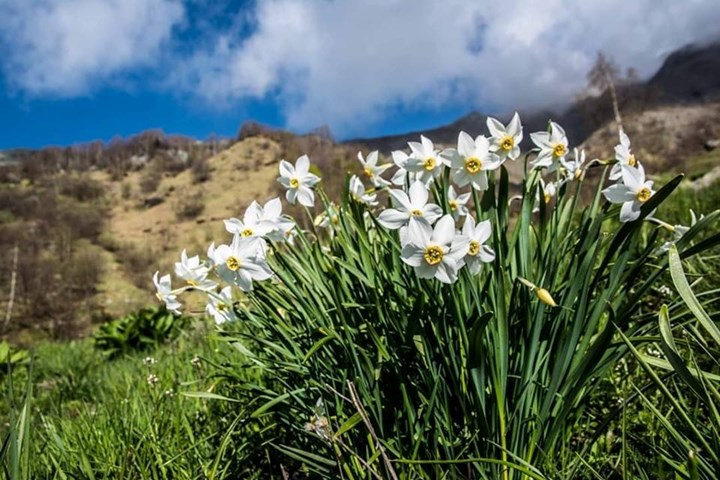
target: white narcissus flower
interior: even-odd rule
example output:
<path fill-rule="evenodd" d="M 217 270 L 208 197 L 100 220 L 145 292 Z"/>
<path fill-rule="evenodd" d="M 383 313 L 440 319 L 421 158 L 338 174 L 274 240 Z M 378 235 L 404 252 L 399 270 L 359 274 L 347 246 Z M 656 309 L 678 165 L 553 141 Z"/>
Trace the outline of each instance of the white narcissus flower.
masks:
<path fill-rule="evenodd" d="M 377 188 L 384 187 L 390 185 L 390 182 L 380 177 L 392 164 L 377 165 L 378 157 L 378 151 L 373 151 L 368 154 L 367 158 L 364 158 L 361 152 L 358 152 L 358 159 L 362 165 L 365 177 Z"/>
<path fill-rule="evenodd" d="M 625 134 L 623 130 L 619 130 L 619 136 L 620 144 L 615 146 L 615 158 L 617 162 L 612 168 L 609 177 L 610 180 L 616 180 L 622 178 L 622 165 L 637 168 L 638 162 L 635 156 L 631 151 L 631 145 L 629 137 Z"/>
<path fill-rule="evenodd" d="M 603 194 L 609 202 L 616 204 L 622 204 L 620 215 L 620 221 L 624 223 L 630 221 L 636 220 L 640 215 L 640 209 L 643 204 L 649 200 L 654 193 L 652 189 L 653 181 L 646 181 L 643 166 L 638 163 L 638 168 L 626 166 L 622 166 L 621 170 L 622 178 L 622 183 L 615 184 L 603 190 Z"/>
<path fill-rule="evenodd" d="M 377 205 L 376 194 L 370 194 L 366 193 L 365 187 L 359 178 L 355 175 L 353 175 L 350 180 L 349 185 L 349 192 L 352 198 L 361 203 L 367 204 L 369 206 L 373 206 Z"/>
<path fill-rule="evenodd" d="M 545 183 L 543 179 L 540 179 L 540 189 L 536 195 L 535 200 L 535 204 L 533 209 L 533 213 L 540 212 L 540 193 L 542 192 L 544 203 L 547 207 L 554 196 L 557 194 L 557 186 L 553 181 Z"/>
<path fill-rule="evenodd" d="M 484 243 L 490 238 L 492 233 L 490 221 L 488 220 L 482 221 L 476 224 L 473 216 L 468 216 L 466 219 L 462 229 L 462 233 L 468 240 L 468 251 L 464 258 L 464 262 L 468 267 L 471 274 L 476 276 L 479 272 L 482 264 L 492 262 L 495 258 L 495 252 Z"/>
<path fill-rule="evenodd" d="M 442 174 L 445 165 L 443 160 L 440 155 L 440 151 L 434 148 L 433 142 L 424 136 L 421 136 L 421 142 L 409 142 L 408 144 L 411 150 L 410 160 L 406 163 L 406 170 L 417 173 L 417 179 L 428 185 L 437 177 Z"/>
<path fill-rule="evenodd" d="M 198 255 L 189 258 L 185 249 L 181 254 L 181 261 L 175 263 L 175 271 L 176 275 L 186 281 L 187 285 L 192 288 L 200 290 L 209 290 L 215 288 L 216 284 L 215 282 L 207 278 L 210 268 L 201 262 Z"/>
<path fill-rule="evenodd" d="M 212 259 L 216 266 L 218 273 L 226 282 L 235 284 L 243 291 L 251 291 L 253 287 L 252 280 L 266 280 L 272 276 L 272 272 L 267 264 L 258 241 L 252 238 L 244 238 L 239 235 L 234 235 L 232 243 L 228 245 L 220 245 L 214 249 Z"/>
<path fill-rule="evenodd" d="M 406 242 L 402 249 L 401 255 L 403 262 L 413 267 L 417 275 L 421 278 L 435 278 L 444 283 L 454 283 L 457 279 L 458 270 L 463 266 L 463 257 L 468 253 L 468 239 L 462 235 L 457 235 L 455 229 L 455 223 L 451 215 L 445 215 L 439 220 L 434 229 L 427 222 L 412 222 L 408 227 Z"/>
<path fill-rule="evenodd" d="M 285 240 L 289 231 L 295 227 L 295 221 L 282 213 L 282 204 L 279 198 L 275 198 L 268 201 L 260 210 L 259 217 L 261 225 L 269 225 L 274 228 L 266 235 L 269 240 L 281 242 Z"/>
<path fill-rule="evenodd" d="M 412 183 L 416 176 L 416 172 L 421 166 L 420 161 L 411 157 L 406 153 L 402 151 L 393 151 L 392 154 L 393 162 L 398 168 L 391 179 L 391 183 L 398 186 L 404 186 L 408 183 Z"/>
<path fill-rule="evenodd" d="M 275 227 L 271 224 L 262 221 L 261 217 L 263 210 L 257 201 L 253 201 L 246 210 L 242 221 L 236 218 L 231 218 L 224 221 L 225 227 L 228 232 L 234 235 L 239 235 L 243 237 L 263 237 L 272 231 Z"/>
<path fill-rule="evenodd" d="M 490 146 L 488 139 L 481 135 L 474 139 L 465 132 L 460 132 L 458 139 L 458 146 L 457 151 L 453 152 L 451 163 L 453 171 L 453 181 L 461 188 L 471 183 L 473 189 L 483 191 L 488 189 L 487 171 L 495 170 L 503 164 L 502 160 L 496 155 L 488 150 Z"/>
<path fill-rule="evenodd" d="M 398 229 L 409 223 L 412 218 L 421 218 L 425 220 L 430 224 L 434 223 L 442 214 L 442 209 L 436 204 L 427 203 L 428 197 L 428 189 L 422 181 L 417 180 L 410 186 L 409 195 L 400 190 L 389 190 L 390 196 L 393 198 L 396 208 L 389 208 L 382 211 L 378 217 L 378 222 L 386 228 L 391 229 Z"/>
<path fill-rule="evenodd" d="M 538 155 L 530 165 L 534 168 L 548 167 L 548 171 L 554 171 L 557 167 L 559 163 L 563 161 L 568 153 L 568 140 L 565 132 L 563 128 L 555 122 L 551 122 L 550 128 L 550 132 L 536 132 L 531 134 L 531 139 L 540 150 Z"/>
<path fill-rule="evenodd" d="M 285 160 L 281 160 L 279 168 L 280 175 L 277 180 L 287 189 L 286 196 L 287 201 L 291 204 L 299 203 L 307 207 L 312 207 L 314 204 L 314 194 L 312 189 L 321 179 L 315 175 L 309 172 L 310 164 L 309 158 L 306 154 L 298 158 L 294 166 Z"/>
<path fill-rule="evenodd" d="M 577 180 L 581 180 L 584 173 L 583 169 L 583 165 L 585 161 L 585 151 L 576 149 L 575 147 L 573 156 L 574 160 L 567 160 L 565 159 L 561 161 L 562 167 L 566 170 L 567 176 L 565 181 Z"/>
<path fill-rule="evenodd" d="M 515 161 L 520 155 L 520 150 L 519 145 L 523 138 L 522 127 L 518 113 L 516 112 L 507 126 L 505 126 L 500 122 L 492 117 L 488 117 L 486 122 L 491 136 L 491 143 L 490 150 L 495 153 L 502 159 L 509 158 Z"/>
<path fill-rule="evenodd" d="M 449 186 L 447 194 L 447 198 L 448 202 L 451 212 L 450 212 L 455 220 L 458 220 L 459 218 L 468 214 L 467 204 L 471 196 L 471 193 L 466 193 L 457 195 L 453 187 Z"/>
<path fill-rule="evenodd" d="M 214 318 L 215 323 L 218 325 L 237 319 L 233 305 L 232 290 L 232 286 L 227 286 L 218 293 L 213 293 L 208 296 L 209 302 L 206 306 L 206 313 Z"/>
<path fill-rule="evenodd" d="M 169 274 L 159 277 L 159 271 L 156 271 L 153 277 L 153 282 L 156 288 L 156 297 L 166 305 L 167 310 L 176 314 L 181 314 L 180 309 L 182 305 L 177 299 L 177 295 L 178 291 L 174 291 L 171 286 L 171 278 Z"/>

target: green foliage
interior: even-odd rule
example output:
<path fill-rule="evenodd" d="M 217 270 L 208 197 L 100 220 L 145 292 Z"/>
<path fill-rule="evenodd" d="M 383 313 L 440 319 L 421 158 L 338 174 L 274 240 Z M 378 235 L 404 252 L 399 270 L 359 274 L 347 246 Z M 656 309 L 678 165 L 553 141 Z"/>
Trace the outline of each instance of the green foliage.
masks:
<path fill-rule="evenodd" d="M 101 325 L 94 337 L 96 348 L 106 353 L 109 359 L 113 359 L 132 351 L 151 351 L 161 344 L 176 338 L 189 325 L 189 318 L 171 313 L 163 308 L 153 309 L 146 308 L 137 312 Z"/>
<path fill-rule="evenodd" d="M 0 341 L 0 379 L 9 372 L 9 370 L 19 365 L 23 365 L 27 363 L 29 359 L 29 351 L 19 348 L 15 348 L 5 341 Z"/>
<path fill-rule="evenodd" d="M 235 395 L 217 379 L 215 365 L 224 363 L 237 354 L 227 343 L 208 338 L 206 329 L 184 333 L 170 345 L 163 345 L 148 358 L 147 353 L 133 352 L 109 363 L 104 354 L 94 348 L 92 340 L 40 344 L 34 350 L 32 368 L 16 368 L 12 376 L 1 383 L 0 417 L 7 419 L 0 426 L 0 478 L 18 479 L 41 478 L 205 479 L 266 478 L 255 470 L 263 446 L 251 444 L 249 438 L 257 439 L 257 425 L 247 425 L 234 404 L 184 394 L 189 390 L 214 393 L 221 397 Z M 245 383 L 259 383 L 261 379 L 248 373 L 236 375 Z"/>
<path fill-rule="evenodd" d="M 616 339 L 618 331 L 631 338 L 653 332 L 652 311 L 642 305 L 668 267 L 667 258 L 655 256 L 659 231 L 646 229 L 642 220 L 670 195 L 682 178 L 673 179 L 647 202 L 638 221 L 617 225 L 617 208 L 603 202 L 598 188 L 589 206 L 578 203 L 581 184 L 564 184 L 552 206 L 540 200 L 540 216 L 533 216 L 540 176 L 531 173 L 524 182 L 518 215 L 508 210 L 509 182 L 505 169 L 481 198 L 475 198 L 477 220 L 491 220 L 496 258 L 476 278 L 463 271 L 458 282 L 450 286 L 420 279 L 401 261 L 398 236 L 383 228 L 347 195 L 329 236 L 320 232 L 300 233 L 293 248 L 276 248 L 271 262 L 279 281 L 260 283 L 240 307 L 243 329 L 226 331 L 227 338 L 266 374 L 267 385 L 248 388 L 243 404 L 248 415 L 270 418 L 298 434 L 293 444 L 271 444 L 313 474 L 334 479 L 341 470 L 351 478 L 362 478 L 369 473 L 380 477 L 427 478 L 519 478 L 523 476 L 573 478 L 585 467 L 580 459 L 594 444 L 571 435 L 598 383 L 625 354 L 628 347 Z M 718 235 L 691 248 L 690 241 L 710 229 L 710 220 L 697 223 L 678 244 L 683 257 L 690 257 L 718 243 Z M 445 197 L 447 177 L 434 184 L 435 201 L 449 211 Z M 560 306 L 552 308 L 540 301 L 540 287 L 546 289 Z M 303 424 L 309 421 L 311 433 L 303 432 Z M 318 413 L 318 397 L 324 406 Z"/>
<path fill-rule="evenodd" d="M 635 341 L 639 345 L 650 343 L 659 345 L 662 355 L 649 355 L 636 348 L 627 337 L 622 336 L 632 353 L 661 395 L 661 402 L 650 400 L 646 392 L 638 391 L 638 396 L 646 408 L 654 415 L 658 422 L 658 429 L 667 433 L 652 445 L 657 461 L 680 478 L 696 478 L 715 479 L 720 475 L 720 387 L 720 331 L 715 320 L 707 313 L 708 295 L 696 296 L 686 278 L 678 251 L 675 247 L 671 247 L 669 253 L 671 271 L 674 284 L 684 304 L 693 315 L 687 315 L 670 305 L 661 305 L 658 318 L 659 336 Z"/>

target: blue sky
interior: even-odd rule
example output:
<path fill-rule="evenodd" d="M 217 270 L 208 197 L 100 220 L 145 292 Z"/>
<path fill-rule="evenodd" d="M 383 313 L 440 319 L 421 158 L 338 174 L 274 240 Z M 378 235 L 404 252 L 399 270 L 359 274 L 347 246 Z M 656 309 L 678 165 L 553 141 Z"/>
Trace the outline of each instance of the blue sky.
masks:
<path fill-rule="evenodd" d="M 654 72 L 668 53 L 688 43 L 718 39 L 720 14 L 713 0 L 587 0 L 579 3 L 568 0 L 511 0 L 504 2 L 480 0 L 257 0 L 219 2 L 207 0 L 1 0 L 0 9 L 0 149 L 74 143 L 129 135 L 151 128 L 202 138 L 215 134 L 232 137 L 243 122 L 250 119 L 299 132 L 327 124 L 339 139 L 387 134 L 439 126 L 475 109 L 488 113 L 520 112 L 550 106 L 561 108 L 585 87 L 585 75 L 600 49 L 612 56 L 621 68 L 635 67 L 645 78 Z"/>

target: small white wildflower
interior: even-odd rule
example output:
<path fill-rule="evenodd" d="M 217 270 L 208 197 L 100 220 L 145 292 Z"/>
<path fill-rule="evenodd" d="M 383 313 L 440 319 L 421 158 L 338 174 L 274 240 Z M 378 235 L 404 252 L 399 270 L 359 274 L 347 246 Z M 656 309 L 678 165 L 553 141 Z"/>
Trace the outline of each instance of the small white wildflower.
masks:
<path fill-rule="evenodd" d="M 457 150 L 451 151 L 451 165 L 453 172 L 453 181 L 461 188 L 471 183 L 473 189 L 483 191 L 488 189 L 488 183 L 487 172 L 499 168 L 503 162 L 497 154 L 489 152 L 490 145 L 488 139 L 481 135 L 474 139 L 465 132 L 459 132 Z"/>
<path fill-rule="evenodd" d="M 201 363 L 201 360 L 199 356 L 195 354 L 191 360 L 191 364 L 195 367 L 200 367 Z"/>
<path fill-rule="evenodd" d="M 151 356 L 148 356 L 143 359 L 143 365 L 147 366 L 151 366 L 156 364 L 157 362 L 155 358 Z"/>
<path fill-rule="evenodd" d="M 653 181 L 646 181 L 643 166 L 638 163 L 638 168 L 623 166 L 621 170 L 622 176 L 622 183 L 615 184 L 603 190 L 603 194 L 609 202 L 616 204 L 622 204 L 620 215 L 620 221 L 624 223 L 630 221 L 636 220 L 640 215 L 640 209 L 643 204 L 649 200 L 654 193 L 652 189 Z"/>
<path fill-rule="evenodd" d="M 377 205 L 376 194 L 370 194 L 366 193 L 365 187 L 360 179 L 354 174 L 349 181 L 349 192 L 352 198 L 359 202 L 372 206 Z"/>
<path fill-rule="evenodd" d="M 409 191 L 409 195 L 400 190 L 388 190 L 394 201 L 396 208 L 389 208 L 382 211 L 378 217 L 378 222 L 386 228 L 391 229 L 398 229 L 410 223 L 411 219 L 417 219 L 421 218 L 425 220 L 430 224 L 434 223 L 442 214 L 442 210 L 437 204 L 427 203 L 429 194 L 427 188 L 423 182 L 418 180 L 411 185 Z"/>
<path fill-rule="evenodd" d="M 467 204 L 471 196 L 471 193 L 466 193 L 457 195 L 453 187 L 451 185 L 448 189 L 447 196 L 448 204 L 450 208 L 451 212 L 450 212 L 454 219 L 457 221 L 460 217 L 468 215 L 468 211 Z"/>
<path fill-rule="evenodd" d="M 178 291 L 172 290 L 171 283 L 171 278 L 169 274 L 159 277 L 159 271 L 156 271 L 153 277 L 153 282 L 156 288 L 156 296 L 161 302 L 165 303 L 167 310 L 176 314 L 180 314 L 180 309 L 182 305 L 177 299 L 177 295 Z"/>
<path fill-rule="evenodd" d="M 361 152 L 358 152 L 357 156 L 363 168 L 363 172 L 365 176 L 376 188 L 383 187 L 390 185 L 390 182 L 380 177 L 392 164 L 377 165 L 378 157 L 378 151 L 373 151 L 368 154 L 367 158 L 364 158 Z"/>
<path fill-rule="evenodd" d="M 665 285 L 661 285 L 658 289 L 658 293 L 659 293 L 664 296 L 667 297 L 671 296 L 673 292 L 672 291 L 669 287 Z"/>
<path fill-rule="evenodd" d="M 280 174 L 278 181 L 287 189 L 286 194 L 287 201 L 291 204 L 298 202 L 307 207 L 312 207 L 314 204 L 314 194 L 312 189 L 320 180 L 320 178 L 309 172 L 310 162 L 306 154 L 298 158 L 294 166 L 285 160 L 281 160 L 279 168 Z"/>
<path fill-rule="evenodd" d="M 520 150 L 519 145 L 523 138 L 522 127 L 518 113 L 516 112 L 507 126 L 505 126 L 497 120 L 491 117 L 487 117 L 487 125 L 491 136 L 491 140 L 490 150 L 495 153 L 503 160 L 507 158 L 515 161 L 520 155 Z"/>
<path fill-rule="evenodd" d="M 445 215 L 439 220 L 434 229 L 426 222 L 413 222 L 408 225 L 406 243 L 403 247 L 401 255 L 403 262 L 413 267 L 419 278 L 435 278 L 444 283 L 454 283 L 457 279 L 458 270 L 463 266 L 463 258 L 467 253 L 469 247 L 467 237 L 456 234 L 454 221 L 451 215 Z"/>
<path fill-rule="evenodd" d="M 554 171 L 563 160 L 568 153 L 568 141 L 564 129 L 555 122 L 551 122 L 550 128 L 550 132 L 536 132 L 531 134 L 531 138 L 534 143 L 540 150 L 538 155 L 530 165 L 534 168 L 547 167 L 550 172 Z"/>
<path fill-rule="evenodd" d="M 159 382 L 159 378 L 154 374 L 149 374 L 146 379 L 146 381 L 151 387 L 155 387 Z"/>
<path fill-rule="evenodd" d="M 218 274 L 227 282 L 235 284 L 242 290 L 246 292 L 252 290 L 252 280 L 265 280 L 271 277 L 272 273 L 264 258 L 256 240 L 249 238 L 244 238 L 235 234 L 231 245 L 221 245 L 214 249 L 212 258 L 218 270 Z"/>

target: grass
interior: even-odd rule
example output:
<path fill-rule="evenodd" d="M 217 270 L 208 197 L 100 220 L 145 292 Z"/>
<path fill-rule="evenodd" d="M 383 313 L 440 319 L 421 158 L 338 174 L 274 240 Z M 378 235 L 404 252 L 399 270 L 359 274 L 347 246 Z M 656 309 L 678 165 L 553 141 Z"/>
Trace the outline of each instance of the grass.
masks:
<path fill-rule="evenodd" d="M 23 466 L 28 478 L 228 478 L 241 472 L 247 459 L 237 452 L 231 454 L 224 446 L 238 415 L 230 404 L 184 395 L 187 391 L 212 391 L 225 393 L 213 377 L 214 366 L 237 356 L 226 343 L 207 338 L 207 325 L 196 330 L 185 334 L 174 343 L 151 354 L 133 354 L 111 361 L 93 347 L 91 339 L 61 343 L 41 343 L 33 349 L 32 370 L 15 370 L 12 381 L 4 381 L 5 398 L 13 402 L 2 402 L 0 415 L 9 419 L 9 406 L 18 412 L 29 406 L 29 437 L 25 438 L 28 461 Z M 4 439 L 10 425 L 5 424 L 0 429 Z M 29 393 L 31 398 L 26 403 L 24 396 Z M 27 384 L 27 371 L 32 377 Z"/>

